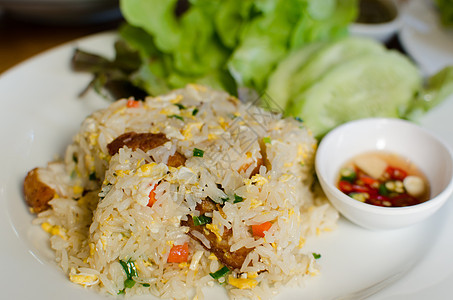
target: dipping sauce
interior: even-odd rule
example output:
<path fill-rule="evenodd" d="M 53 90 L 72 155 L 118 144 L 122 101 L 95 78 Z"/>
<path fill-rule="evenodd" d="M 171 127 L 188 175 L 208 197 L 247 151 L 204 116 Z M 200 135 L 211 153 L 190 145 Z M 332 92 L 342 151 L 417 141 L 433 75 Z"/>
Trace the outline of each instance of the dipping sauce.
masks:
<path fill-rule="evenodd" d="M 396 18 L 398 12 L 385 1 L 379 0 L 359 0 L 359 15 L 356 21 L 357 23 L 374 24 L 384 23 L 389 22 Z"/>
<path fill-rule="evenodd" d="M 340 169 L 337 187 L 344 193 L 356 200 L 373 205 L 388 207 L 399 207 L 415 205 L 423 202 L 429 200 L 429 185 L 427 180 L 423 173 L 411 162 L 407 159 L 396 154 L 385 152 L 368 152 L 357 156 L 350 160 Z"/>

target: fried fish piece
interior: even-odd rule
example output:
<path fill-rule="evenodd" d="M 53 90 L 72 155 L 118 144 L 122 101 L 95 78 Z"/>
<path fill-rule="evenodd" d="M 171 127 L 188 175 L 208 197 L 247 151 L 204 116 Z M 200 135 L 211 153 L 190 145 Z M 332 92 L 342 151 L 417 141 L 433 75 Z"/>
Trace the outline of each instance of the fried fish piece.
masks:
<path fill-rule="evenodd" d="M 23 189 L 26 203 L 30 208 L 31 212 L 38 213 L 48 209 L 50 207 L 48 203 L 54 198 L 56 194 L 55 190 L 45 183 L 41 178 L 39 172 L 40 168 L 35 168 L 30 171 L 27 174 L 24 181 Z"/>
<path fill-rule="evenodd" d="M 189 227 L 188 235 L 195 240 L 197 240 L 207 250 L 214 254 L 218 259 L 218 260 L 231 269 L 240 269 L 246 257 L 254 248 L 247 248 L 243 247 L 231 253 L 229 241 L 233 234 L 231 229 L 225 229 L 223 234 L 220 239 L 211 231 L 206 228 L 206 225 L 195 225 L 191 216 L 189 215 L 187 221 L 181 221 L 181 225 Z M 211 199 L 204 199 L 195 207 L 200 213 L 202 215 L 220 209 Z M 192 234 L 195 231 L 197 231 L 205 236 L 207 240 L 209 240 L 211 247 L 207 248 L 197 237 Z"/>
<path fill-rule="evenodd" d="M 133 132 L 127 132 L 119 136 L 107 145 L 107 148 L 110 155 L 116 154 L 122 147 L 126 146 L 134 150 L 139 148 L 145 152 L 147 151 L 163 145 L 170 140 L 162 133 L 138 133 L 131 131 Z M 171 167 L 178 167 L 185 164 L 186 158 L 182 153 L 176 152 L 172 155 L 168 159 L 167 165 Z"/>

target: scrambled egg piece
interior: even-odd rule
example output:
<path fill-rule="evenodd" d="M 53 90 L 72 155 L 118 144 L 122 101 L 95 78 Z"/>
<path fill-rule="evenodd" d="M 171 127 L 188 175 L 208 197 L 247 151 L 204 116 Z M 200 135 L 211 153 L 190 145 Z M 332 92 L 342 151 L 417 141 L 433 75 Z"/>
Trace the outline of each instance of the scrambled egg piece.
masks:
<path fill-rule="evenodd" d="M 187 124 L 182 131 L 182 135 L 184 136 L 185 140 L 189 140 L 191 139 L 193 135 L 192 133 L 193 129 L 197 129 L 198 131 L 202 128 L 203 124 L 202 122 L 193 122 Z"/>
<path fill-rule="evenodd" d="M 70 274 L 69 277 L 70 281 L 85 286 L 89 286 L 97 283 L 98 279 L 99 278 L 95 275 L 89 274 L 90 275 L 74 274 Z"/>
<path fill-rule="evenodd" d="M 244 179 L 244 183 L 247 185 L 250 185 L 254 183 L 258 186 L 261 186 L 267 183 L 268 183 L 268 179 L 258 174 L 253 176 L 249 179 Z"/>
<path fill-rule="evenodd" d="M 52 235 L 57 235 L 61 237 L 62 239 L 66 240 L 67 238 L 65 230 L 58 225 L 52 225 L 46 222 L 45 222 L 41 224 L 42 229 Z"/>
<path fill-rule="evenodd" d="M 253 289 L 258 283 L 258 281 L 252 278 L 236 278 L 230 275 L 228 278 L 228 283 L 233 286 L 240 289 Z"/>
<path fill-rule="evenodd" d="M 221 235 L 219 233 L 219 229 L 217 225 L 210 223 L 208 224 L 206 224 L 206 228 L 210 231 L 216 235 L 218 241 L 220 242 L 222 239 Z"/>
<path fill-rule="evenodd" d="M 83 187 L 79 186 L 80 185 L 77 185 L 73 186 L 73 193 L 76 195 L 81 195 L 83 192 L 84 191 Z"/>

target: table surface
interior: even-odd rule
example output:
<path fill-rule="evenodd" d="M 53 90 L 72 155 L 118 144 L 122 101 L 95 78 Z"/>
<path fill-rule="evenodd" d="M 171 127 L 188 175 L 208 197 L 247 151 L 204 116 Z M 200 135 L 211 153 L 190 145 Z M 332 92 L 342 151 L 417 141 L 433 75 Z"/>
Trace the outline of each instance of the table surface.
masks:
<path fill-rule="evenodd" d="M 75 39 L 99 32 L 117 29 L 122 20 L 109 21 L 108 23 L 73 26 L 67 25 L 62 26 L 31 23 L 16 20 L 6 15 L 0 15 L 0 74 L 21 62 L 31 57 L 44 51 Z"/>

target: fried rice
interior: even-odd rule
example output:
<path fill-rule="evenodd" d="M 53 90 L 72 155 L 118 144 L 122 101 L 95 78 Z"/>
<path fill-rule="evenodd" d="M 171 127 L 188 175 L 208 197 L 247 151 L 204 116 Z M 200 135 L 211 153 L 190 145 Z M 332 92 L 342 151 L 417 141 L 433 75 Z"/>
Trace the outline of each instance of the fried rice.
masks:
<path fill-rule="evenodd" d="M 230 298 L 268 299 L 284 285 L 301 283 L 307 277 L 319 274 L 316 258 L 304 248 L 305 240 L 335 227 L 338 215 L 321 193 L 315 190 L 313 165 L 317 142 L 302 122 L 263 109 L 253 103 L 244 103 L 223 92 L 196 85 L 190 85 L 158 97 L 148 97 L 142 101 L 123 98 L 85 118 L 63 158 L 38 169 L 41 181 L 54 192 L 45 208 L 33 221 L 49 233 L 51 247 L 55 252 L 57 263 L 72 282 L 109 294 L 143 295 L 148 293 L 162 298 L 183 299 L 203 299 L 203 289 L 219 283 L 226 289 Z M 170 163 L 175 156 L 181 159 L 176 163 Z"/>

